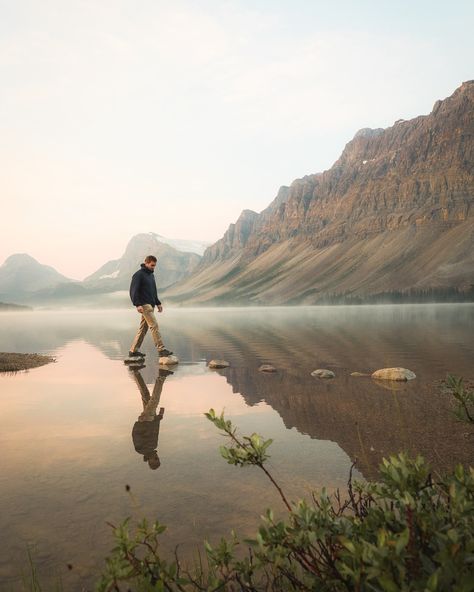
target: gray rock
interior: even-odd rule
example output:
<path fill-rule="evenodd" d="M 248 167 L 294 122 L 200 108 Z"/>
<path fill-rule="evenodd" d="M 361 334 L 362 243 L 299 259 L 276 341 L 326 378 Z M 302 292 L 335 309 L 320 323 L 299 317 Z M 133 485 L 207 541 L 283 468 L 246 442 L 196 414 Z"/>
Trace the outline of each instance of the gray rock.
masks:
<path fill-rule="evenodd" d="M 318 369 L 311 372 L 311 376 L 328 379 L 335 378 L 335 374 L 333 371 L 326 369 Z"/>
<path fill-rule="evenodd" d="M 172 355 L 168 356 L 163 356 L 159 358 L 159 365 L 169 366 L 174 365 L 178 365 L 179 361 L 178 357 L 175 355 Z"/>
<path fill-rule="evenodd" d="M 214 359 L 216 360 L 211 360 L 208 365 L 209 368 L 216 369 L 221 369 L 226 368 L 230 366 L 229 362 L 222 360 Z"/>
<path fill-rule="evenodd" d="M 394 367 L 392 368 L 386 368 L 380 369 L 374 372 L 371 376 L 375 379 L 380 380 L 403 381 L 411 380 L 417 377 L 412 371 L 407 369 L 399 367 Z"/>
<path fill-rule="evenodd" d="M 276 372 L 277 371 L 275 367 L 270 364 L 263 364 L 259 367 L 259 371 L 263 372 L 272 373 Z"/>

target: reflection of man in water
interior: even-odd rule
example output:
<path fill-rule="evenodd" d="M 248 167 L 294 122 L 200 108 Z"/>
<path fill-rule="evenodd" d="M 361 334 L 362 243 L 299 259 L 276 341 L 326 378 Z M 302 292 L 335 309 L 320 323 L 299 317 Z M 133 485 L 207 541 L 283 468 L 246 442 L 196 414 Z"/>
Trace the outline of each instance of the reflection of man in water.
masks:
<path fill-rule="evenodd" d="M 132 434 L 132 438 L 135 449 L 139 454 L 143 455 L 143 460 L 147 462 L 149 466 L 152 470 L 156 470 L 161 464 L 157 452 L 160 423 L 163 417 L 164 412 L 164 408 L 160 408 L 159 413 L 156 413 L 165 379 L 169 375 L 174 373 L 164 369 L 159 370 L 151 397 L 147 386 L 139 370 L 131 368 L 131 372 L 141 394 L 143 406 L 143 411 L 139 416 L 133 427 Z"/>

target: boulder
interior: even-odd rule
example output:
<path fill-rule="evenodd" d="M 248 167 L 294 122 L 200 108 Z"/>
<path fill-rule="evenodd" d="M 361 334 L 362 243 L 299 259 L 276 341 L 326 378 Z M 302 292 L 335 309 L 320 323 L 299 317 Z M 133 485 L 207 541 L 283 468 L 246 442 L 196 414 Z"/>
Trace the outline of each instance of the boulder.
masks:
<path fill-rule="evenodd" d="M 311 376 L 328 379 L 333 378 L 335 378 L 335 374 L 333 371 L 326 369 L 317 369 L 312 372 L 311 371 Z"/>
<path fill-rule="evenodd" d="M 209 368 L 216 369 L 221 369 L 226 368 L 230 366 L 229 362 L 222 360 L 214 359 L 216 360 L 211 360 L 208 365 Z"/>
<path fill-rule="evenodd" d="M 168 366 L 175 365 L 179 363 L 179 358 L 175 355 L 171 355 L 169 356 L 163 356 L 159 358 L 159 365 Z"/>
<path fill-rule="evenodd" d="M 416 378 L 416 375 L 411 371 L 405 368 L 397 367 L 387 368 L 380 369 L 374 372 L 371 376 L 375 379 L 380 380 L 403 381 L 407 381 Z"/>
<path fill-rule="evenodd" d="M 263 372 L 272 373 L 276 372 L 277 371 L 275 367 L 270 364 L 263 364 L 259 367 L 259 371 Z"/>

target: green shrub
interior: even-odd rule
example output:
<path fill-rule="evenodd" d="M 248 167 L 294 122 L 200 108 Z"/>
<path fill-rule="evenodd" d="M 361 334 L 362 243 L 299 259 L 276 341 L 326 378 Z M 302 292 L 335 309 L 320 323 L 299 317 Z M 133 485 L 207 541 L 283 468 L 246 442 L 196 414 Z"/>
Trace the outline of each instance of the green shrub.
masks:
<path fill-rule="evenodd" d="M 441 591 L 468 592 L 474 590 L 474 471 L 458 465 L 453 474 L 434 480 L 426 463 L 420 456 L 412 460 L 402 453 L 382 462 L 379 481 L 358 483 L 349 478 L 347 495 L 341 496 L 339 492 L 331 496 L 324 490 L 310 500 L 291 505 L 265 466 L 271 441 L 258 436 L 240 437 L 230 421 L 210 410 L 205 416 L 230 439 L 230 445 L 221 447 L 220 452 L 227 462 L 240 467 L 255 466 L 263 470 L 277 489 L 288 512 L 284 520 L 276 519 L 272 511 L 267 512 L 253 540 L 240 540 L 235 534 L 214 546 L 204 544 L 204 562 L 187 569 L 177 558 L 166 561 L 161 554 L 159 539 L 165 527 L 157 522 L 150 524 L 144 521 L 131 531 L 128 520 L 114 530 L 116 545 L 108 559 L 98 586 L 100 592 L 115 590 L 143 592 L 203 590 L 286 591 L 408 591 Z"/>
<path fill-rule="evenodd" d="M 456 406 L 455 413 L 458 418 L 465 422 L 474 423 L 474 392 L 468 388 L 465 387 L 463 377 L 458 378 L 452 375 L 448 375 L 446 381 L 445 380 L 446 389 L 452 396 L 456 402 Z"/>

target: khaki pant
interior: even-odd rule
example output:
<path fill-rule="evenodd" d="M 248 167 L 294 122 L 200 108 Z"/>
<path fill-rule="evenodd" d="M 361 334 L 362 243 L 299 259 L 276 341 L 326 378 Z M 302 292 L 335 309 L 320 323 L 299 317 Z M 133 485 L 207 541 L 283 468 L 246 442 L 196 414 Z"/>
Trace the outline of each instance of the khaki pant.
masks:
<path fill-rule="evenodd" d="M 149 328 L 151 332 L 153 340 L 158 351 L 162 350 L 164 346 L 160 333 L 157 321 L 154 312 L 154 307 L 149 304 L 142 305 L 143 311 L 139 328 L 130 349 L 133 352 L 139 349 Z"/>
<path fill-rule="evenodd" d="M 151 397 L 148 387 L 139 371 L 132 371 L 134 380 L 138 387 L 141 395 L 143 406 L 143 411 L 138 418 L 138 421 L 153 421 L 154 417 L 156 417 L 156 412 L 160 399 L 164 382 L 166 377 L 158 375 L 156 379 Z M 160 410 L 161 415 L 163 414 Z"/>

